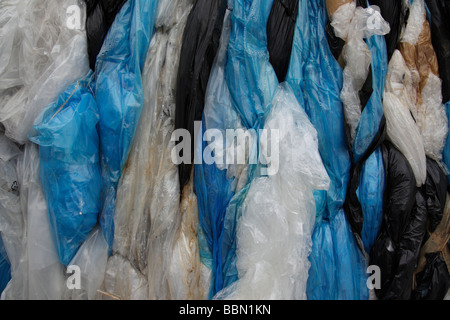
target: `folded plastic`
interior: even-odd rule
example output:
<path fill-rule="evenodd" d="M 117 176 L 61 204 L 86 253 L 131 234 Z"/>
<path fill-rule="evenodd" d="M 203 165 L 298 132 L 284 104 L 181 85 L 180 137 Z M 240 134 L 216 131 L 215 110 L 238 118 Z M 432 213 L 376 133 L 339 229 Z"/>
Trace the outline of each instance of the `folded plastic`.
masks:
<path fill-rule="evenodd" d="M 159 0 L 145 0 L 141 1 L 129 0 L 122 7 L 115 19 L 104 41 L 102 49 L 97 57 L 94 84 L 94 91 L 99 110 L 100 119 L 99 123 L 100 149 L 103 180 L 102 208 L 100 216 L 100 223 L 109 247 L 112 248 L 114 232 L 114 212 L 117 186 L 127 159 L 141 111 L 143 102 L 142 72 L 148 48 L 154 32 L 155 18 Z"/>
<path fill-rule="evenodd" d="M 56 100 L 58 96 L 67 86 L 84 76 L 89 70 L 87 50 L 87 41 L 84 25 L 86 10 L 83 2 L 79 0 L 65 0 L 57 3 L 44 0 L 34 0 L 30 1 L 3 1 L 1 11 L 16 10 L 5 24 L 5 48 L 2 44 L 1 60 L 6 62 L 6 66 L 0 76 L 2 83 L 0 87 L 0 96 L 3 101 L 0 111 L 0 122 L 6 127 L 6 136 L 23 145 L 27 140 L 27 134 L 32 127 L 35 119 L 43 108 Z M 76 17 L 69 15 L 74 5 L 78 8 Z M 7 15 L 2 15 L 2 20 Z M 10 50 L 5 50 L 11 45 Z"/>
<path fill-rule="evenodd" d="M 271 137 L 270 144 L 279 143 L 279 155 L 278 171 L 272 175 L 254 178 L 243 204 L 242 214 L 236 231 L 237 243 L 237 268 L 240 276 L 237 281 L 216 295 L 215 299 L 252 300 L 259 299 L 306 300 L 306 287 L 310 263 L 308 259 L 312 245 L 311 239 L 315 221 L 315 204 L 313 194 L 314 190 L 326 190 L 329 185 L 329 179 L 318 152 L 318 144 L 317 133 L 303 109 L 298 103 L 289 83 L 283 82 L 279 87 L 275 95 L 271 111 L 263 128 L 273 135 L 275 131 L 279 132 L 279 142 Z M 267 150 L 269 142 L 262 139 L 260 143 L 260 150 Z"/>
<path fill-rule="evenodd" d="M 98 107 L 92 92 L 92 86 L 93 75 L 91 71 L 85 78 L 68 87 L 56 102 L 45 108 L 37 118 L 33 128 L 29 135 L 30 140 L 39 145 L 40 165 L 40 174 L 42 186 L 48 206 L 53 238 L 56 244 L 61 262 L 67 266 L 74 256 L 81 245 L 87 238 L 96 224 L 100 207 L 102 180 L 99 156 L 99 139 L 97 128 L 99 121 Z"/>

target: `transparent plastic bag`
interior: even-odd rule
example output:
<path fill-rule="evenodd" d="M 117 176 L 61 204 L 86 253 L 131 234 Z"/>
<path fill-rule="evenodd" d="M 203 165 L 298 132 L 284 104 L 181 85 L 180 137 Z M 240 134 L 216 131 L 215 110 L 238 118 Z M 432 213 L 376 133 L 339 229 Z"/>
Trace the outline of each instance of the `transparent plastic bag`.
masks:
<path fill-rule="evenodd" d="M 100 119 L 99 126 L 100 148 L 103 182 L 103 205 L 99 220 L 106 240 L 111 251 L 113 245 L 114 231 L 114 216 L 117 186 L 128 157 L 144 100 L 142 81 L 142 73 L 148 49 L 153 36 L 158 0 L 129 0 L 123 6 L 117 15 L 106 37 L 102 48 L 97 58 L 94 91 L 99 110 Z"/>
<path fill-rule="evenodd" d="M 383 105 L 387 123 L 387 134 L 390 141 L 401 151 L 408 161 L 415 175 L 417 186 L 421 186 L 425 183 L 426 177 L 426 157 L 424 149 L 423 139 L 412 115 L 411 111 L 411 107 L 414 103 L 411 97 L 410 92 L 412 78 L 411 73 L 407 67 L 400 52 L 396 50 L 393 55 L 389 64 L 384 95 Z"/>
<path fill-rule="evenodd" d="M 16 252 L 20 262 L 12 268 L 12 279 L 3 293 L 2 299 L 15 300 L 61 300 L 65 285 L 63 265 L 59 261 L 55 244 L 52 237 L 47 207 L 39 177 L 39 156 L 38 147 L 30 142 L 25 145 L 23 154 L 19 156 L 17 163 L 17 170 L 20 194 L 20 206 L 23 224 L 20 252 Z"/>
<path fill-rule="evenodd" d="M 180 258 L 176 260 L 179 264 L 172 266 L 173 247 L 177 239 L 181 221 L 180 211 L 180 194 L 178 170 L 171 156 L 175 143 L 171 139 L 174 127 L 176 80 L 183 33 L 192 4 L 191 0 L 181 0 L 177 1 L 161 0 L 156 19 L 156 31 L 149 48 L 143 72 L 144 103 L 131 150 L 118 187 L 116 206 L 114 251 L 124 257 L 135 267 L 137 272 L 147 277 L 148 299 L 173 299 L 172 294 L 177 294 L 169 288 L 171 274 L 169 270 L 173 268 L 181 273 L 189 268 Z M 121 282 L 115 286 L 120 290 L 132 295 L 123 297 L 128 299 L 133 297 L 133 288 L 128 288 L 132 283 Z M 181 286 L 178 290 L 183 290 Z"/>
<path fill-rule="evenodd" d="M 85 5 L 83 1 L 77 0 L 65 0 L 57 3 L 45 0 L 33 0 L 31 1 L 20 1 L 15 3 L 19 21 L 9 32 L 7 39 L 13 38 L 14 45 L 7 71 L 18 65 L 19 69 L 16 74 L 17 78 L 4 84 L 2 89 L 7 90 L 21 85 L 20 89 L 12 96 L 8 100 L 0 109 L 0 122 L 6 127 L 6 136 L 23 145 L 27 140 L 27 135 L 33 124 L 35 118 L 43 108 L 53 102 L 66 87 L 86 74 L 89 70 L 86 37 L 84 26 L 85 16 Z M 69 8 L 74 6 L 78 8 L 77 13 L 80 17 L 75 17 L 77 23 L 73 25 L 69 22 L 68 12 Z M 0 95 L 4 94 L 0 90 Z"/>
<path fill-rule="evenodd" d="M 298 103 L 288 83 L 282 83 L 277 90 L 271 111 L 264 128 L 273 134 L 275 130 L 279 130 L 279 171 L 274 175 L 254 178 L 243 205 L 243 210 L 237 229 L 237 266 L 240 280 L 216 295 L 215 299 L 243 299 L 247 300 L 264 299 L 306 300 L 306 285 L 310 263 L 308 259 L 312 244 L 311 238 L 315 220 L 315 204 L 313 194 L 314 189 L 326 190 L 330 182 L 318 152 L 317 133 L 304 111 Z M 265 141 L 261 140 L 260 150 L 266 149 Z M 273 138 L 270 143 L 278 143 Z"/>
<path fill-rule="evenodd" d="M 299 6 L 298 24 L 295 36 L 293 54 L 287 79 L 293 88 L 299 103 L 303 106 L 318 134 L 319 151 L 331 182 L 328 192 L 317 190 L 314 195 L 316 204 L 316 223 L 313 233 L 312 251 L 309 259 L 311 263 L 307 285 L 307 298 L 311 300 L 344 299 L 368 299 L 369 293 L 366 284 L 367 277 L 365 273 L 367 264 L 364 256 L 359 249 L 350 228 L 343 209 L 349 178 L 351 160 L 347 148 L 342 103 L 339 97 L 342 87 L 342 69 L 332 54 L 327 41 L 325 28 L 327 17 L 324 0 L 305 1 L 301 0 Z"/>

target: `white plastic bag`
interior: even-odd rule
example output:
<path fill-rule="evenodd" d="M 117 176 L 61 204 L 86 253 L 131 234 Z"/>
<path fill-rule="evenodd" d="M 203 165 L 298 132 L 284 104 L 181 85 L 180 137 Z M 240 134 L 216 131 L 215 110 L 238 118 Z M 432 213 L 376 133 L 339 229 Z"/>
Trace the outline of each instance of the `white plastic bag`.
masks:
<path fill-rule="evenodd" d="M 311 238 L 315 220 L 316 209 L 313 194 L 314 190 L 328 190 L 330 180 L 324 167 L 318 149 L 318 140 L 316 131 L 287 83 L 281 83 L 275 95 L 272 109 L 264 127 L 268 132 L 270 144 L 279 143 L 279 171 L 274 175 L 257 177 L 251 185 L 243 206 L 243 214 L 239 221 L 237 233 L 237 266 L 239 274 L 239 280 L 217 294 L 214 299 L 306 299 L 306 286 L 310 264 L 308 259 L 312 246 Z M 265 139 L 261 139 L 260 150 L 267 150 L 268 146 Z M 279 142 L 274 139 L 273 130 L 279 130 Z"/>
<path fill-rule="evenodd" d="M 6 127 L 6 136 L 23 145 L 27 140 L 27 135 L 36 117 L 43 108 L 55 100 L 62 91 L 70 84 L 85 75 L 89 70 L 86 35 L 84 26 L 85 16 L 85 5 L 83 0 L 65 0 L 56 2 L 48 0 L 35 0 L 27 1 L 5 1 L 0 8 L 0 22 L 6 13 L 19 16 L 8 19 L 6 41 L 0 50 L 0 60 L 5 61 L 9 60 L 8 66 L 3 70 L 0 92 L 0 96 L 3 101 L 4 91 L 19 86 L 19 90 L 0 106 L 0 122 Z M 78 17 L 69 17 L 68 13 L 71 6 L 76 6 Z M 75 24 L 69 23 L 72 18 L 77 19 Z M 6 79 L 2 78 L 4 73 L 11 76 Z M 13 43 L 12 50 L 8 49 Z"/>
<path fill-rule="evenodd" d="M 119 184 L 116 203 L 114 253 L 129 261 L 135 270 L 129 273 L 134 277 L 134 281 L 122 281 L 116 275 L 114 291 L 108 293 L 122 295 L 122 299 L 132 299 L 142 295 L 137 293 L 132 287 L 134 283 L 140 283 L 140 273 L 147 278 L 148 299 L 172 299 L 177 292 L 170 288 L 170 270 L 177 270 L 181 274 L 190 268 L 190 261 L 184 263 L 181 257 L 174 261 L 179 262 L 176 266 L 172 264 L 173 247 L 180 231 L 180 197 L 178 169 L 172 161 L 171 154 L 175 144 L 171 139 L 174 128 L 175 104 L 175 89 L 179 58 L 184 28 L 193 2 L 189 0 L 180 0 L 176 1 L 162 0 L 159 4 L 156 25 L 157 29 L 150 45 L 143 73 L 144 104 L 129 157 Z M 114 269 L 119 268 L 110 257 L 107 274 L 118 274 Z M 184 288 L 177 288 L 181 294 Z M 187 215 L 195 214 L 194 210 Z"/>

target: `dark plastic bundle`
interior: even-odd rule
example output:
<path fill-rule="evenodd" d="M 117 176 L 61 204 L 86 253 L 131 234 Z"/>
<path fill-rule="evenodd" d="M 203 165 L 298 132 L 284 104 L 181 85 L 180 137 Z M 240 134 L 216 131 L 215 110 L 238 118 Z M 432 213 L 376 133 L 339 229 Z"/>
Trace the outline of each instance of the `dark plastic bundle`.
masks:
<path fill-rule="evenodd" d="M 115 18 L 115 17 L 122 7 L 126 0 L 85 0 L 86 4 L 87 19 L 86 20 L 86 29 L 88 41 L 88 47 L 89 61 L 91 69 L 95 71 L 95 64 L 97 56 L 101 49 L 107 33 Z"/>
<path fill-rule="evenodd" d="M 298 14 L 298 0 L 275 0 L 273 3 L 269 18 L 267 24 L 267 29 L 268 49 L 270 56 L 269 60 L 273 67 L 280 83 L 284 81 L 288 70 L 292 49 L 296 21 Z"/>
<path fill-rule="evenodd" d="M 450 0 L 426 0 L 426 3 L 431 14 L 431 23 L 430 23 L 433 47 L 437 56 L 439 67 L 439 73 L 440 77 L 443 81 L 442 85 L 443 99 L 444 104 L 450 100 Z"/>
<path fill-rule="evenodd" d="M 187 129 L 194 141 L 194 121 L 202 121 L 202 114 L 204 106 L 204 99 L 211 69 L 218 49 L 222 26 L 226 8 L 226 0 L 197 0 L 189 16 L 184 32 L 180 58 L 177 82 L 175 129 Z M 190 179 L 192 165 L 183 163 L 179 167 L 180 188 L 183 189 Z M 194 145 L 192 142 L 191 153 L 193 159 L 194 155 Z"/>
<path fill-rule="evenodd" d="M 422 244 L 426 231 L 427 218 L 426 197 L 423 188 L 417 188 L 414 174 L 406 158 L 389 142 L 385 142 L 383 146 L 383 155 L 386 168 L 386 189 L 385 193 L 383 221 L 381 229 L 371 251 L 370 258 L 370 264 L 379 266 L 381 271 L 381 289 L 376 289 L 375 291 L 379 299 L 392 300 L 407 300 L 411 299 L 413 277 Z"/>

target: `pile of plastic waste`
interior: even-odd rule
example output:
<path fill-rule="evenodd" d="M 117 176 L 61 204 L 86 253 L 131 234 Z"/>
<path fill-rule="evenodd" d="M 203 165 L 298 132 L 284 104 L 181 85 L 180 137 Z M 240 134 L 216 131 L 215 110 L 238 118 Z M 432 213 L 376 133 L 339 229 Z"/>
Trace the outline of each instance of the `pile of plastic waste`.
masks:
<path fill-rule="evenodd" d="M 101 300 L 370 300 L 450 300 L 450 1 L 439 0 L 1 0 L 0 9 L 0 299 Z"/>

